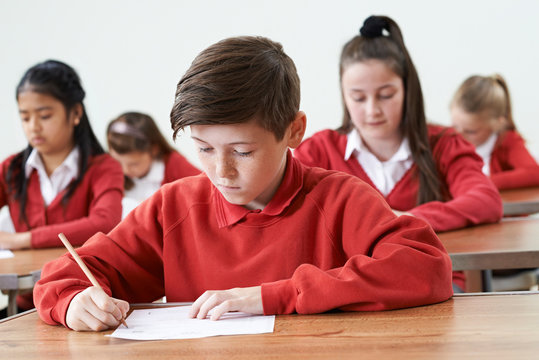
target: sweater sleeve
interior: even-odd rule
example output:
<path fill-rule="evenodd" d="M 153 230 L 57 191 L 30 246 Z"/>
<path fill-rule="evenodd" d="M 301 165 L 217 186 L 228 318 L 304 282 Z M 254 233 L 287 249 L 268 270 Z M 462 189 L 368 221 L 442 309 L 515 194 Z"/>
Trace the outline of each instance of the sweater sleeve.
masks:
<path fill-rule="evenodd" d="M 536 186 L 539 186 L 539 166 L 535 160 L 527 150 L 523 139 L 516 132 L 508 132 L 504 143 L 493 152 L 491 160 L 491 179 L 499 190 Z M 498 162 L 498 171 L 496 171 L 493 162 Z"/>
<path fill-rule="evenodd" d="M 100 233 L 96 234 L 77 250 L 78 253 L 108 295 L 131 302 L 150 302 L 164 296 L 163 262 L 162 255 L 163 242 L 162 219 L 160 212 L 160 193 L 158 192 L 135 209 L 114 229 L 107 235 Z M 44 265 L 41 278 L 34 288 L 34 301 L 40 317 L 47 323 L 52 325 L 61 324 L 66 326 L 65 317 L 72 298 L 79 292 L 92 285 L 70 255 L 65 255 Z M 156 219 L 148 222 L 147 219 Z"/>
<path fill-rule="evenodd" d="M 456 134 L 450 134 L 442 137 L 437 143 L 434 149 L 433 154 L 437 163 L 439 172 L 448 189 L 451 199 L 445 202 L 433 201 L 418 206 L 410 210 L 412 214 L 427 221 L 435 231 L 445 231 L 483 223 L 489 223 L 499 221 L 503 214 L 502 202 L 498 191 L 490 179 L 482 173 L 482 160 L 475 152 L 473 146 Z"/>
<path fill-rule="evenodd" d="M 86 240 L 99 231 L 108 232 L 121 220 L 121 201 L 123 193 L 123 174 L 120 165 L 110 157 L 106 156 L 104 160 L 92 165 L 85 175 L 84 181 L 88 184 L 88 193 L 81 195 L 92 197 L 87 216 L 75 220 L 38 227 L 31 230 L 32 238 L 32 242 L 31 247 L 36 248 L 63 246 L 56 235 L 62 231 L 74 246 L 83 245 Z M 87 186 L 79 183 L 80 188 L 79 192 Z M 75 194 L 69 201 L 74 202 Z M 77 204 L 69 204 L 73 207 Z"/>
<path fill-rule="evenodd" d="M 419 219 L 409 216 L 396 217 L 378 194 L 365 184 L 356 191 L 349 193 L 339 187 L 340 194 L 330 191 L 327 197 L 334 204 L 320 205 L 335 245 L 344 256 L 344 265 L 325 270 L 310 264 L 303 264 L 296 269 L 291 278 L 262 285 L 262 295 L 265 314 L 285 314 L 295 312 L 305 314 L 322 312 L 337 308 L 348 311 L 365 311 L 382 310 L 423 305 L 443 301 L 452 296 L 451 273 L 451 262 L 449 256 L 429 225 Z"/>

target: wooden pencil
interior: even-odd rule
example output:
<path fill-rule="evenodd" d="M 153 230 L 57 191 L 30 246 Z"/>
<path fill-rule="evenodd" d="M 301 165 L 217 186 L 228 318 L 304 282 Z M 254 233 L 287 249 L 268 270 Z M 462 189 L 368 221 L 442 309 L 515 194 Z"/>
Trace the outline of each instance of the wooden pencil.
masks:
<path fill-rule="evenodd" d="M 75 260 L 81 269 L 90 281 L 92 285 L 104 291 L 91 272 L 88 268 L 74 249 L 63 233 L 59 233 L 58 236 L 64 245 Z M 124 319 L 122 317 L 121 322 L 126 328 L 128 327 Z"/>

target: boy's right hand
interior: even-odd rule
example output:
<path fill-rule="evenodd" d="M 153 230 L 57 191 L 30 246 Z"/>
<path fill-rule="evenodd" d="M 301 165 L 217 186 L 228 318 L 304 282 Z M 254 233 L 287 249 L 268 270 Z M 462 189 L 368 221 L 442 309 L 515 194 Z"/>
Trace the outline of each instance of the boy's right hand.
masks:
<path fill-rule="evenodd" d="M 69 328 L 78 331 L 102 331 L 119 325 L 121 320 L 124 319 L 129 309 L 128 302 L 110 297 L 102 290 L 96 287 L 89 287 L 75 296 L 70 303 L 66 316 L 66 323 Z"/>

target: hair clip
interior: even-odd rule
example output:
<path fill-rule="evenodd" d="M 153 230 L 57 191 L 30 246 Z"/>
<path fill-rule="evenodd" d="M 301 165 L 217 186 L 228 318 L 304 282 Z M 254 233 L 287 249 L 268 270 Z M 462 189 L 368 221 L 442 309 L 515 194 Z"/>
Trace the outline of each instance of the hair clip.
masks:
<path fill-rule="evenodd" d="M 360 29 L 360 34 L 365 37 L 370 38 L 378 37 L 383 35 L 383 30 L 387 28 L 387 21 L 381 17 L 372 15 L 365 20 L 363 25 Z"/>
<path fill-rule="evenodd" d="M 146 136 L 143 132 L 127 123 L 122 121 L 115 121 L 110 127 L 108 132 L 131 136 L 142 140 L 147 140 Z"/>

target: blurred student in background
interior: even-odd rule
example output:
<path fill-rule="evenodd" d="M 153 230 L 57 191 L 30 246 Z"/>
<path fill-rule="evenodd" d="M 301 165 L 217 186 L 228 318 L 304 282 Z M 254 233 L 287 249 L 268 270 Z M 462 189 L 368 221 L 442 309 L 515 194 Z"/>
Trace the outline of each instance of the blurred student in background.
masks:
<path fill-rule="evenodd" d="M 17 86 L 16 95 L 22 126 L 29 145 L 22 151 L 7 158 L 0 166 L 0 207 L 7 204 L 15 232 L 0 231 L 0 246 L 5 249 L 41 248 L 63 246 L 57 235 L 63 231 L 74 245 L 81 245 L 96 232 L 109 232 L 120 220 L 123 189 L 121 166 L 105 152 L 94 135 L 83 102 L 85 95 L 78 74 L 68 65 L 56 60 L 49 60 L 31 67 L 24 75 Z M 31 296 L 18 299 L 19 308 L 32 308 Z"/>
<path fill-rule="evenodd" d="M 539 166 L 526 148 L 524 140 L 518 133 L 513 120 L 510 93 L 506 82 L 502 76 L 498 74 L 488 76 L 475 75 L 468 78 L 460 85 L 450 104 L 451 118 L 454 127 L 467 140 L 476 147 L 476 152 L 482 157 L 484 164 L 482 169 L 484 173 L 490 177 L 499 190 L 532 186 L 539 186 Z"/>
<path fill-rule="evenodd" d="M 199 174 L 200 170 L 192 165 L 167 142 L 154 121 L 149 115 L 137 112 L 126 112 L 110 122 L 107 131 L 107 140 L 110 155 L 120 162 L 124 173 L 125 195 L 123 202 L 123 217 L 141 202 L 158 190 L 161 185 L 185 177 Z"/>
<path fill-rule="evenodd" d="M 481 170 L 482 164 L 473 147 L 451 129 L 433 125 L 427 125 L 420 82 L 412 60 L 406 48 L 398 25 L 390 18 L 383 16 L 372 16 L 366 19 L 361 31 L 344 46 L 340 61 L 340 75 L 344 112 L 342 125 L 336 130 L 322 130 L 306 140 L 294 151 L 294 155 L 307 165 L 343 171 L 359 177 L 381 193 L 395 213 L 412 215 L 424 219 L 437 231 L 444 231 L 482 223 L 498 221 L 502 215 L 502 204 L 497 189 Z M 458 286 L 457 291 L 464 286 L 463 277 L 459 275 Z"/>

